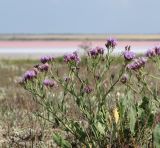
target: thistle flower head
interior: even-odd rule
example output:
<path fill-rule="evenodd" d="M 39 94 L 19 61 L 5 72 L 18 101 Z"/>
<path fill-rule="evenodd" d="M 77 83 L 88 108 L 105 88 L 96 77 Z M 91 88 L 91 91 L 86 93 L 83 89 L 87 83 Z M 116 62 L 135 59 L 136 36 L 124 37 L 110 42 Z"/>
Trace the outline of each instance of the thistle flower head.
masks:
<path fill-rule="evenodd" d="M 135 58 L 133 62 L 127 65 L 127 68 L 133 70 L 137 70 L 143 67 L 144 67 L 145 63 L 147 62 L 147 58 L 145 57 L 140 57 L 136 59 Z"/>
<path fill-rule="evenodd" d="M 80 61 L 80 59 L 77 53 L 78 52 L 74 52 L 71 54 L 64 55 L 64 61 L 68 63 L 69 62 L 73 61 L 77 63 L 81 62 Z"/>
<path fill-rule="evenodd" d="M 123 55 L 126 61 L 130 61 L 135 58 L 135 53 L 131 51 L 125 50 L 123 53 Z"/>
<path fill-rule="evenodd" d="M 40 63 L 46 64 L 44 63 L 50 62 L 54 60 L 54 58 L 50 56 L 43 56 L 44 57 L 41 57 L 40 61 L 42 62 Z"/>
<path fill-rule="evenodd" d="M 117 40 L 112 38 L 108 38 L 110 39 L 107 39 L 107 43 L 105 44 L 108 49 L 111 48 L 115 48 L 117 44 Z"/>
<path fill-rule="evenodd" d="M 96 56 L 97 58 L 98 54 L 97 49 L 94 48 L 88 51 L 88 55 L 95 58 Z"/>
<path fill-rule="evenodd" d="M 29 70 L 25 72 L 23 76 L 22 80 L 27 81 L 27 80 L 31 80 L 37 76 L 36 72 L 33 70 Z"/>
<path fill-rule="evenodd" d="M 95 47 L 97 48 L 93 48 L 88 51 L 88 55 L 92 57 L 93 58 L 95 58 L 99 55 L 103 55 L 104 53 L 104 49 L 101 47 Z"/>
<path fill-rule="evenodd" d="M 104 48 L 100 47 L 96 47 L 96 49 L 98 53 L 99 54 L 103 55 L 104 53 Z"/>
<path fill-rule="evenodd" d="M 160 47 L 155 47 L 155 51 L 156 55 L 160 56 Z"/>
<path fill-rule="evenodd" d="M 46 87 L 50 87 L 57 86 L 57 83 L 53 80 L 49 79 L 45 79 L 43 82 L 43 83 Z"/>
<path fill-rule="evenodd" d="M 156 56 L 156 54 L 155 49 L 151 49 L 147 50 L 147 51 L 145 55 L 146 57 L 150 58 Z"/>
<path fill-rule="evenodd" d="M 42 72 L 47 72 L 49 68 L 49 64 L 47 63 L 39 65 L 38 69 Z"/>
<path fill-rule="evenodd" d="M 35 73 L 37 75 L 39 73 L 38 68 L 33 67 L 32 69 Z"/>

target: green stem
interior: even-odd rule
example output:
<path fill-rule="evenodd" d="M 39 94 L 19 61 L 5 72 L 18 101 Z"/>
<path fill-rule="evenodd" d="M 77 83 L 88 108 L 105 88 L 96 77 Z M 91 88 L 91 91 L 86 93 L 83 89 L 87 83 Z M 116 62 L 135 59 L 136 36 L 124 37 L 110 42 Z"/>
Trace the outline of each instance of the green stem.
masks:
<path fill-rule="evenodd" d="M 147 75 L 155 79 L 160 80 L 160 78 L 158 77 L 156 77 L 152 75 Z"/>

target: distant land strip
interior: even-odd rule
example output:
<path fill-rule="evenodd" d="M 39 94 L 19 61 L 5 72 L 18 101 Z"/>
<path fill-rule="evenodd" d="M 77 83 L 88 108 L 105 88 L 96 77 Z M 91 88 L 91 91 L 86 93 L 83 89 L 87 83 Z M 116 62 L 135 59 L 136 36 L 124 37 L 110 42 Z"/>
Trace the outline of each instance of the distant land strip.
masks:
<path fill-rule="evenodd" d="M 111 37 L 115 38 L 120 41 L 160 41 L 160 34 L 0 34 L 0 41 L 53 41 L 89 41 L 103 41 L 110 37 Z"/>

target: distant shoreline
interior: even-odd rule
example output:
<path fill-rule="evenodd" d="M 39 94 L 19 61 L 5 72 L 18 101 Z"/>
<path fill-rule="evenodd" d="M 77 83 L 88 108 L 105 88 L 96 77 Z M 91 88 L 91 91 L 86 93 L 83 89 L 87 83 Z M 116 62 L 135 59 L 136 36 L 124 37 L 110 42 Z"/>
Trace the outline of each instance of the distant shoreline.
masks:
<path fill-rule="evenodd" d="M 160 34 L 0 34 L 0 41 L 104 41 L 108 38 L 111 37 L 115 38 L 120 41 L 160 41 Z"/>

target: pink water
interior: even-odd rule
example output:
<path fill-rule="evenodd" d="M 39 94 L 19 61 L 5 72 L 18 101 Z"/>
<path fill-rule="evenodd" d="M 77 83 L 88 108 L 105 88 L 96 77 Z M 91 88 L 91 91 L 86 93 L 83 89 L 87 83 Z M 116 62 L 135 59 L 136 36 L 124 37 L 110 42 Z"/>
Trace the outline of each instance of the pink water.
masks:
<path fill-rule="evenodd" d="M 84 42 L 78 41 L 0 41 L 0 48 L 53 48 L 51 47 L 56 48 L 56 47 L 60 48 L 66 48 L 77 47 L 83 43 Z M 160 43 L 160 42 L 156 41 L 119 41 L 118 44 L 119 47 L 125 47 L 126 45 L 130 45 L 134 47 L 145 47 L 158 46 Z M 92 46 L 104 46 L 105 42 L 106 41 L 92 41 Z"/>
<path fill-rule="evenodd" d="M 75 41 L 0 41 L 0 58 L 38 58 L 43 55 L 50 55 L 57 56 L 61 56 L 67 53 L 70 53 L 74 51 L 78 51 L 80 54 L 84 54 L 84 52 L 80 47 L 80 45 L 82 45 L 86 43 L 87 42 Z M 136 53 L 145 53 L 147 49 L 151 48 L 155 46 L 159 46 L 160 45 L 159 42 L 155 41 L 119 41 L 117 46 L 113 53 L 117 54 L 121 53 L 124 51 L 124 47 L 127 45 L 131 45 L 131 49 Z M 105 45 L 105 41 L 93 41 L 88 44 L 92 46 L 92 47 L 99 46 L 104 47 Z"/>

